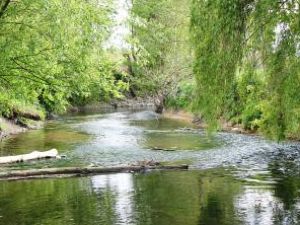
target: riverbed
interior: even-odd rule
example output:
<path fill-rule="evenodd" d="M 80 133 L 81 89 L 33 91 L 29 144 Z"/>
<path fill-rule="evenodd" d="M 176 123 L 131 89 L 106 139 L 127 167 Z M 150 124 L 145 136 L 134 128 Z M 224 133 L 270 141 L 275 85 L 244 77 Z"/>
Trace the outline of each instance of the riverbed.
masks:
<path fill-rule="evenodd" d="M 190 164 L 190 171 L 159 171 L 134 174 L 128 173 L 101 175 L 88 177 L 0 182 L 0 224 L 79 224 L 103 224 L 184 225 L 285 224 L 300 224 L 300 202 L 299 198 L 300 182 L 300 145 L 296 142 L 276 143 L 257 136 L 221 132 L 209 137 L 204 130 L 198 129 L 188 122 L 162 117 L 148 110 L 141 111 L 128 110 L 120 111 L 104 110 L 99 112 L 69 115 L 47 123 L 43 129 L 29 131 L 7 139 L 0 146 L 0 155 L 6 155 L 28 153 L 34 150 L 48 150 L 56 147 L 65 158 L 58 160 L 44 160 L 36 162 L 24 163 L 15 168 L 11 165 L 8 169 L 58 167 L 63 166 L 104 166 L 131 165 L 141 161 L 153 160 L 170 164 Z"/>

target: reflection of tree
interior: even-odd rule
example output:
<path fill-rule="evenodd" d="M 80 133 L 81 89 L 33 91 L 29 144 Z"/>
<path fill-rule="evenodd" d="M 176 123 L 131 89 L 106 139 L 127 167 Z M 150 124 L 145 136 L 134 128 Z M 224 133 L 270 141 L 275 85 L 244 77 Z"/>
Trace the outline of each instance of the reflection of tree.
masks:
<path fill-rule="evenodd" d="M 199 213 L 197 210 L 199 200 L 198 197 L 197 176 L 193 173 L 174 172 L 163 172 L 159 173 L 152 173 L 148 175 L 139 175 L 135 177 L 134 183 L 136 192 L 135 196 L 135 200 L 137 215 L 137 224 L 146 225 L 154 224 L 173 225 L 181 225 L 183 224 L 188 225 L 197 224 L 197 221 Z"/>
<path fill-rule="evenodd" d="M 30 152 L 33 150 L 41 150 L 39 151 L 48 150 L 54 148 L 59 149 L 60 152 L 65 151 L 71 149 L 73 144 L 78 144 L 88 139 L 89 137 L 88 135 L 80 132 L 74 131 L 56 124 L 48 124 L 47 127 L 49 129 L 41 129 L 23 133 L 6 140 L 0 144 L 0 155 L 4 155 L 25 154 Z"/>
<path fill-rule="evenodd" d="M 89 178 L 83 179 L 43 180 L 20 182 L 16 183 L 6 182 L 0 183 L 0 215 L 3 216 L 0 220 L 0 224 L 40 225 L 41 224 L 53 225 L 62 224 L 66 225 L 70 224 L 74 225 L 91 224 L 114 224 L 115 220 L 114 208 L 115 200 L 113 194 L 107 190 L 97 194 L 90 187 Z"/>
<path fill-rule="evenodd" d="M 235 216 L 234 199 L 235 195 L 239 193 L 240 184 L 236 182 L 230 177 L 221 177 L 211 173 L 209 170 L 204 172 L 171 172 L 153 173 L 143 177 L 139 175 L 135 177 L 135 186 L 136 192 L 135 197 L 137 216 L 137 224 L 146 225 L 154 224 L 173 225 L 194 225 L 198 224 L 209 225 L 219 225 L 226 224 L 230 225 L 239 224 Z"/>
<path fill-rule="evenodd" d="M 221 219 L 223 215 L 222 208 L 222 207 L 219 201 L 218 197 L 216 197 L 216 195 L 212 193 L 209 193 L 208 197 L 207 195 L 207 201 L 206 205 L 201 207 L 201 215 L 200 224 L 219 224 L 218 220 L 219 221 L 223 221 Z"/>
<path fill-rule="evenodd" d="M 281 199 L 285 210 L 291 210 L 296 202 L 298 195 L 298 191 L 300 186 L 299 179 L 290 177 L 285 177 L 287 178 L 282 178 L 282 180 L 279 180 L 275 185 L 275 196 Z"/>
<path fill-rule="evenodd" d="M 200 182 L 200 188 L 199 192 L 200 196 L 200 218 L 198 224 L 203 225 L 234 225 L 240 223 L 237 217 L 234 203 L 235 197 L 239 192 L 240 188 L 240 184 L 231 177 L 221 177 L 216 176 L 212 177 L 200 177 L 199 184 Z"/>
<path fill-rule="evenodd" d="M 274 185 L 274 193 L 277 198 L 281 200 L 282 205 L 277 205 L 274 209 L 274 223 L 279 225 L 280 224 L 300 224 L 300 215 L 299 201 L 300 178 L 299 175 L 300 169 L 298 164 L 296 160 L 299 157 L 293 157 L 293 155 L 285 154 L 287 153 L 280 152 L 269 165 L 269 169 L 273 178 L 277 181 Z"/>

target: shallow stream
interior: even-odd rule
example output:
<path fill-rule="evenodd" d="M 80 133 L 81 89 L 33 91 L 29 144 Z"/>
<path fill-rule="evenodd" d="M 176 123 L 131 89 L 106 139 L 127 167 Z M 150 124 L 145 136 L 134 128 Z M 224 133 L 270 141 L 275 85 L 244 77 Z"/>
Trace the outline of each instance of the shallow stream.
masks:
<path fill-rule="evenodd" d="M 59 160 L 48 160 L 21 164 L 18 168 L 73 166 L 78 165 L 87 166 L 91 165 L 104 166 L 128 165 L 145 160 L 152 160 L 173 164 L 190 164 L 191 171 L 167 171 L 147 172 L 140 174 L 114 174 L 75 178 L 18 181 L 0 181 L 0 224 L 40 225 L 75 224 L 81 225 L 98 224 L 187 225 L 282 224 L 300 224 L 300 144 L 295 142 L 275 143 L 261 137 L 220 132 L 212 137 L 207 136 L 205 131 L 197 129 L 184 121 L 162 118 L 150 111 L 115 111 L 113 112 L 100 112 L 92 114 L 70 115 L 47 123 L 43 129 L 31 131 L 13 137 L 0 144 L 0 155 L 6 155 L 28 153 L 34 150 L 48 150 L 56 147 L 66 158 Z"/>

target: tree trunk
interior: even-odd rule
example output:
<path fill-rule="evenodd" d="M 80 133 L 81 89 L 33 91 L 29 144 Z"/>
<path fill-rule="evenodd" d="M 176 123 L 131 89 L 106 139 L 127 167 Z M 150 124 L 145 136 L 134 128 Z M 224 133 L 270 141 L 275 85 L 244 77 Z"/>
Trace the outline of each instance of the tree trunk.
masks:
<path fill-rule="evenodd" d="M 108 168 L 100 167 L 73 167 L 57 168 L 35 169 L 29 170 L 9 171 L 0 173 L 0 179 L 13 179 L 36 178 L 44 178 L 56 176 L 61 175 L 69 176 L 74 175 L 81 175 L 104 174 L 109 173 L 132 172 L 141 172 L 147 170 L 154 170 L 158 169 L 163 170 L 184 170 L 188 169 L 188 165 L 168 166 L 161 166 L 135 166 L 113 167 Z"/>
<path fill-rule="evenodd" d="M 55 149 L 54 149 L 47 151 L 43 152 L 35 151 L 31 153 L 27 154 L 12 156 L 10 156 L 0 157 L 0 164 L 5 164 L 12 163 L 23 162 L 37 159 L 50 158 L 58 158 L 58 151 Z"/>
<path fill-rule="evenodd" d="M 160 95 L 156 98 L 155 98 L 154 102 L 155 108 L 155 112 L 159 114 L 162 114 L 164 109 L 165 97 L 162 93 L 161 95 Z"/>

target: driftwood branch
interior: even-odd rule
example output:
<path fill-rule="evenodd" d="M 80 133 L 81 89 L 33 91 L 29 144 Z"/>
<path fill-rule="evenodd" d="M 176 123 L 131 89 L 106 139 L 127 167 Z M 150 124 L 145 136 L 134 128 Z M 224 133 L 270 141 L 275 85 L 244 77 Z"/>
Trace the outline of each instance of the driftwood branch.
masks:
<path fill-rule="evenodd" d="M 58 152 L 56 149 L 54 149 L 47 151 L 43 152 L 35 151 L 31 153 L 27 154 L 12 156 L 10 156 L 0 157 L 0 164 L 4 164 L 13 163 L 22 162 L 39 159 L 50 158 L 57 158 L 59 157 Z"/>
<path fill-rule="evenodd" d="M 45 178 L 62 175 L 67 176 L 73 175 L 74 176 L 82 175 L 105 174 L 109 173 L 132 172 L 140 172 L 150 170 L 184 170 L 188 169 L 188 165 L 181 165 L 177 166 L 135 166 L 113 167 L 108 168 L 106 167 L 72 167 L 56 168 L 38 169 L 24 170 L 14 171 L 0 172 L 0 179 L 20 179 Z"/>

